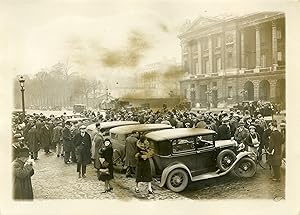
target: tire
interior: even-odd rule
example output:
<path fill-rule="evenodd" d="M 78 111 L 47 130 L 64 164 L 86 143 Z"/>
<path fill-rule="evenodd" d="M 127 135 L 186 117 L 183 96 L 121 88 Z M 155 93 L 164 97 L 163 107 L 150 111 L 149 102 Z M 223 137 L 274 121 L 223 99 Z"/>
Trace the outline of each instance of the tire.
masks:
<path fill-rule="evenodd" d="M 180 192 L 184 190 L 187 186 L 189 182 L 189 177 L 186 171 L 182 169 L 173 169 L 168 175 L 166 183 L 168 189 L 175 192 Z"/>
<path fill-rule="evenodd" d="M 236 159 L 236 155 L 235 154 L 232 150 L 228 149 L 225 149 L 218 154 L 217 159 L 217 166 L 221 171 L 225 171 L 229 169 L 232 164 L 233 164 Z"/>
<path fill-rule="evenodd" d="M 238 177 L 249 178 L 247 177 L 252 177 L 256 172 L 256 163 L 252 159 L 248 157 L 245 157 L 238 161 L 234 168 L 234 172 Z"/>

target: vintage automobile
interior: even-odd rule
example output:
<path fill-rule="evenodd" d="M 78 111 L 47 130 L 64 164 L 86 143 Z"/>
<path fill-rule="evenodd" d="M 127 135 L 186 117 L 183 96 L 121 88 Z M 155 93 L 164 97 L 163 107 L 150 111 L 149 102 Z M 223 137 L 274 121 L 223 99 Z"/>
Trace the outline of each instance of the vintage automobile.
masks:
<path fill-rule="evenodd" d="M 172 127 L 171 125 L 161 124 L 138 124 L 136 125 L 129 125 L 116 127 L 111 129 L 110 132 L 110 137 L 114 151 L 114 164 L 117 165 L 124 165 L 125 151 L 125 141 L 127 137 L 131 134 L 135 132 L 138 132 L 141 136 L 141 134 L 145 134 L 154 131 L 166 129 L 171 129 Z"/>
<path fill-rule="evenodd" d="M 165 185 L 171 190 L 175 192 L 182 192 L 188 185 L 191 182 L 223 176 L 232 171 L 239 177 L 252 177 L 256 172 L 256 162 L 251 158 L 252 152 L 237 152 L 237 143 L 233 140 L 215 140 L 216 131 L 199 128 L 176 128 L 174 129 L 169 129 L 147 133 L 146 137 L 150 143 L 154 150 L 154 157 L 150 161 L 152 174 L 154 178 L 158 179 L 160 188 Z"/>
<path fill-rule="evenodd" d="M 141 124 L 139 122 L 135 121 L 111 121 L 109 122 L 100 122 L 100 126 L 102 134 L 104 138 L 109 138 L 109 133 L 110 129 L 120 126 L 129 125 Z M 94 137 L 97 132 L 96 129 L 96 123 L 93 123 L 87 126 L 87 133 L 89 133 L 91 137 L 91 139 L 93 140 Z M 95 150 L 95 146 L 94 144 L 92 140 L 92 142 L 92 158 L 94 158 Z"/>

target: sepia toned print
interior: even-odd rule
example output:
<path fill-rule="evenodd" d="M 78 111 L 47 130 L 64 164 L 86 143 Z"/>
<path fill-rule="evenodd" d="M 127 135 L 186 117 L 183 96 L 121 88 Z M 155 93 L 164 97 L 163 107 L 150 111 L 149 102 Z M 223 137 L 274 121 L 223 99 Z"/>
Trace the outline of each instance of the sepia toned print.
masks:
<path fill-rule="evenodd" d="M 14 79 L 14 109 L 12 115 L 12 169 L 13 189 L 12 196 L 14 200 L 55 199 L 109 199 L 126 200 L 143 199 L 150 200 L 191 199 L 195 200 L 214 199 L 264 199 L 281 200 L 285 198 L 286 123 L 285 119 L 286 99 L 285 85 L 286 45 L 285 13 L 276 11 L 257 11 L 241 14 L 201 15 L 190 20 L 176 18 L 176 24 L 160 21 L 152 23 L 154 31 L 150 33 L 142 27 L 131 27 L 116 35 L 122 44 L 106 43 L 89 35 L 71 32 L 57 43 L 57 53 L 64 52 L 57 62 L 45 64 L 30 74 L 17 73 Z M 177 52 L 171 53 L 167 56 L 157 54 L 168 40 Z M 157 56 L 153 57 L 150 52 L 156 52 Z"/>

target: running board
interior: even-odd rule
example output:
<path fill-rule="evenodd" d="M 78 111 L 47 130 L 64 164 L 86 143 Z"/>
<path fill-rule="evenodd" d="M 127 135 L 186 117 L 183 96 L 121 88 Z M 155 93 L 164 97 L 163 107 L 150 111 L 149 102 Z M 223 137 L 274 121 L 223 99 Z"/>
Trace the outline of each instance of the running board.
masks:
<path fill-rule="evenodd" d="M 228 173 L 227 171 L 225 172 L 218 173 L 220 172 L 218 171 L 213 171 L 215 172 L 210 172 L 196 176 L 191 178 L 191 181 L 196 181 L 208 179 L 222 176 Z"/>

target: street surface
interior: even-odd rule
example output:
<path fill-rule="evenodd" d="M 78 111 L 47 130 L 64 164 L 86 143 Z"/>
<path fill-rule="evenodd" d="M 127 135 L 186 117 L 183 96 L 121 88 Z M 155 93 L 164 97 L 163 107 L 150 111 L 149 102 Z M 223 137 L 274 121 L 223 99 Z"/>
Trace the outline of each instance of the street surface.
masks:
<path fill-rule="evenodd" d="M 259 166 L 255 177 L 244 179 L 229 175 L 223 177 L 197 182 L 191 183 L 183 193 L 175 193 L 165 188 L 161 188 L 153 183 L 154 195 L 148 195 L 146 184 L 140 186 L 140 193 L 136 194 L 134 190 L 135 182 L 134 178 L 126 178 L 124 174 L 115 173 L 115 178 L 111 183 L 114 189 L 112 193 L 101 193 L 104 189 L 104 182 L 98 181 L 93 165 L 87 166 L 87 178 L 79 178 L 76 169 L 76 164 L 65 165 L 62 158 L 57 158 L 55 152 L 47 156 L 41 151 L 39 157 L 34 166 L 35 172 L 32 178 L 32 182 L 35 199 L 116 199 L 120 200 L 141 199 L 159 200 L 172 199 L 273 199 L 277 201 L 285 198 L 285 189 L 284 170 L 282 167 L 282 178 L 281 182 L 274 182 L 269 179 L 270 175 L 269 169 L 263 169 Z"/>

